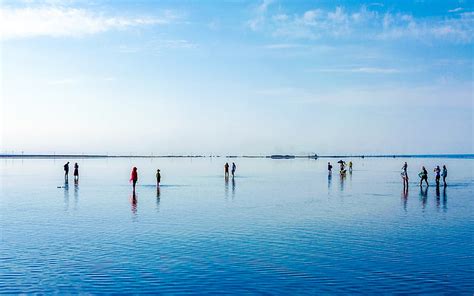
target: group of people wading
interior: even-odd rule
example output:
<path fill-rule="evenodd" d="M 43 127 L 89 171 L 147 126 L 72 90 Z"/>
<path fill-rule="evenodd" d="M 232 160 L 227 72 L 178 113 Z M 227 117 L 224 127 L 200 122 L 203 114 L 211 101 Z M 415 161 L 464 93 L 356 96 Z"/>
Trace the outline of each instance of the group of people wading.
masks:
<path fill-rule="evenodd" d="M 441 170 L 440 166 L 438 164 L 434 169 L 436 186 L 439 187 L 440 185 L 440 180 L 442 176 L 443 178 L 443 186 L 447 186 L 446 180 L 448 173 L 446 166 L 447 165 L 443 165 L 443 169 Z M 429 186 L 428 179 L 428 172 L 425 167 L 426 166 L 422 166 L 421 172 L 418 175 L 420 179 L 420 184 L 419 182 L 420 188 L 423 184 L 423 180 L 425 182 L 426 186 Z M 409 179 L 407 171 L 407 166 L 408 168 L 407 162 L 405 162 L 402 168 L 402 170 L 401 174 L 404 185 L 404 186 L 408 187 L 408 181 Z"/>

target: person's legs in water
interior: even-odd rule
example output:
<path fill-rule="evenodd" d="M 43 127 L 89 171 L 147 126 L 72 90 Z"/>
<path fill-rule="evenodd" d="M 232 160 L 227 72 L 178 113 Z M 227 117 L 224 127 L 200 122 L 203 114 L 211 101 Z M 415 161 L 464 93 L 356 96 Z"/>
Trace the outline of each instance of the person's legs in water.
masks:
<path fill-rule="evenodd" d="M 428 178 L 426 177 L 424 177 L 425 182 L 427 186 L 429 186 L 428 182 Z"/>
<path fill-rule="evenodd" d="M 446 176 L 443 176 L 443 180 L 444 186 L 447 186 L 446 180 Z"/>
<path fill-rule="evenodd" d="M 133 192 L 135 192 L 135 188 L 136 186 L 137 180 L 133 180 Z"/>

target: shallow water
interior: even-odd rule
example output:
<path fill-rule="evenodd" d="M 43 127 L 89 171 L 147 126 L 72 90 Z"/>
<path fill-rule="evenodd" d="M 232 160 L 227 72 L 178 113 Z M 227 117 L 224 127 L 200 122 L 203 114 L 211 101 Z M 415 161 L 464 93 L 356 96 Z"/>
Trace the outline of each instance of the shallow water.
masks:
<path fill-rule="evenodd" d="M 474 184 L 474 159 L 353 159 L 354 171 L 342 179 L 336 172 L 329 178 L 326 171 L 327 160 L 297 159 L 293 160 L 204 158 L 200 159 L 71 159 L 71 169 L 75 161 L 79 162 L 81 178 L 76 186 L 71 177 L 68 185 L 63 182 L 62 167 L 65 160 L 41 159 L 0 159 L 1 195 L 0 293 L 172 293 L 330 293 L 340 292 L 387 293 L 452 293 L 471 294 L 474 290 L 474 225 L 472 201 Z M 416 183 L 418 169 L 424 164 L 430 173 L 430 183 L 434 183 L 433 167 L 437 164 L 446 164 L 449 171 L 447 188 L 420 190 Z M 399 170 L 405 160 L 409 163 L 410 187 L 406 196 L 403 191 Z M 222 176 L 224 161 L 236 161 L 237 177 L 226 182 Z M 138 166 L 139 180 L 135 199 L 128 182 L 131 166 Z M 158 197 L 153 178 L 157 167 L 162 171 L 162 185 Z"/>

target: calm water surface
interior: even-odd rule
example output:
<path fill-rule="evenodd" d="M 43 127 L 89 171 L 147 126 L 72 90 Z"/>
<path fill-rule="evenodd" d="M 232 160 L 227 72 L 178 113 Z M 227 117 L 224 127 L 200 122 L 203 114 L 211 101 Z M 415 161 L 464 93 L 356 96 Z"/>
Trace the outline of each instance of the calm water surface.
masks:
<path fill-rule="evenodd" d="M 306 160 L 234 159 L 216 158 L 212 159 L 79 159 L 81 179 L 77 186 L 70 177 L 69 185 L 64 183 L 62 167 L 65 160 L 24 160 L 0 159 L 1 192 L 0 207 L 0 293 L 183 293 L 341 293 L 448 293 L 472 295 L 474 291 L 474 217 L 473 213 L 474 159 L 355 159 L 354 172 L 342 180 L 337 173 L 329 178 L 326 171 L 327 160 Z M 423 191 L 416 185 L 419 168 L 422 164 L 428 168 L 430 181 L 434 185 L 433 168 L 437 164 L 446 164 L 449 170 L 448 187 L 436 190 L 435 185 Z M 223 164 L 228 160 L 237 162 L 237 177 L 226 182 L 222 176 Z M 410 186 L 408 194 L 404 194 L 400 176 L 400 168 L 405 160 L 409 163 Z M 139 183 L 135 199 L 128 181 L 132 165 L 139 168 Z M 162 171 L 162 186 L 158 195 L 154 181 L 156 167 Z M 75 160 L 71 159 L 71 174 Z"/>

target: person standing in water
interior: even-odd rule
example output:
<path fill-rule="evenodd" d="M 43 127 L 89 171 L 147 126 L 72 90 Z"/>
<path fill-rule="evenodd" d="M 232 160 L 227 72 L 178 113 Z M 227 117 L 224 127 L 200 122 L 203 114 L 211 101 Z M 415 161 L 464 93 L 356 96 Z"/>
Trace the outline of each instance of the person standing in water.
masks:
<path fill-rule="evenodd" d="M 447 169 L 445 165 L 443 165 L 442 175 L 443 179 L 444 186 L 446 187 L 447 185 L 446 180 L 448 173 Z"/>
<path fill-rule="evenodd" d="M 439 166 L 437 166 L 434 170 L 434 171 L 436 174 L 435 179 L 437 188 L 438 186 L 439 188 L 440 183 L 440 179 L 441 175 L 440 177 L 441 170 Z"/>
<path fill-rule="evenodd" d="M 228 178 L 229 176 L 229 164 L 226 162 L 224 166 L 225 174 L 225 178 Z"/>
<path fill-rule="evenodd" d="M 79 179 L 79 167 L 77 161 L 74 166 L 74 174 L 73 172 L 74 177 L 74 181 L 77 182 Z"/>
<path fill-rule="evenodd" d="M 157 169 L 156 177 L 157 187 L 161 186 L 160 185 L 161 179 L 160 169 Z"/>
<path fill-rule="evenodd" d="M 353 164 L 351 160 L 349 163 L 349 172 L 352 172 L 352 168 Z"/>
<path fill-rule="evenodd" d="M 405 162 L 402 168 L 402 173 L 401 173 L 404 185 L 404 186 L 408 187 L 408 180 L 409 180 L 407 172 L 407 162 Z"/>
<path fill-rule="evenodd" d="M 232 164 L 231 174 L 232 172 L 232 176 L 234 179 L 236 168 L 236 166 L 234 162 Z"/>
<path fill-rule="evenodd" d="M 428 173 L 425 167 L 423 165 L 422 170 L 419 174 L 420 180 L 420 187 L 422 186 L 422 182 L 425 181 L 427 186 L 429 186 L 428 181 Z"/>
<path fill-rule="evenodd" d="M 69 165 L 69 162 L 67 162 L 64 166 L 65 177 L 65 181 L 68 181 Z"/>
<path fill-rule="evenodd" d="M 329 161 L 328 163 L 328 167 L 327 165 L 328 173 L 329 174 L 333 173 L 332 172 L 332 169 L 333 167 L 330 163 Z"/>
<path fill-rule="evenodd" d="M 134 166 L 131 173 L 130 182 L 133 182 L 133 193 L 135 193 L 135 190 L 136 184 L 138 180 L 138 174 L 136 166 L 135 168 Z"/>

